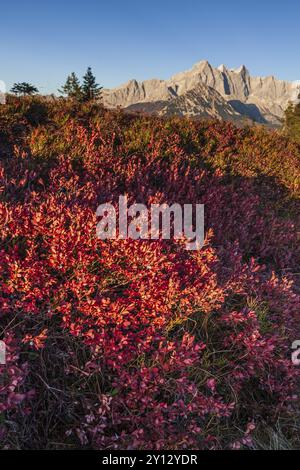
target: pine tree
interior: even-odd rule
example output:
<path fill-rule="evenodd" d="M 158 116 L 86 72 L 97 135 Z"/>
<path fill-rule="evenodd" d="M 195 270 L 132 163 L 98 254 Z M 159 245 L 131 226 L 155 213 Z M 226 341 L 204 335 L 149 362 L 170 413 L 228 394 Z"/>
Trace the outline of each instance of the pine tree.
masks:
<path fill-rule="evenodd" d="M 94 99 L 98 99 L 101 97 L 101 93 L 102 87 L 101 87 L 96 83 L 96 79 L 92 72 L 91 67 L 88 67 L 87 71 L 83 78 L 82 93 L 82 97 L 83 101 L 89 101 Z"/>
<path fill-rule="evenodd" d="M 15 83 L 11 89 L 11 92 L 17 95 L 30 96 L 31 96 L 39 92 L 39 91 L 36 87 L 29 83 L 25 82 L 20 82 L 22 83 Z"/>
<path fill-rule="evenodd" d="M 81 99 L 82 95 L 82 91 L 81 87 L 80 82 L 75 73 L 73 71 L 67 78 L 66 82 L 65 83 L 59 91 L 61 93 L 68 96 L 69 98 L 73 98 L 79 100 Z"/>
<path fill-rule="evenodd" d="M 296 104 L 294 104 L 290 103 L 286 111 L 285 112 L 285 132 L 291 137 L 297 141 L 300 142 L 300 103 Z"/>

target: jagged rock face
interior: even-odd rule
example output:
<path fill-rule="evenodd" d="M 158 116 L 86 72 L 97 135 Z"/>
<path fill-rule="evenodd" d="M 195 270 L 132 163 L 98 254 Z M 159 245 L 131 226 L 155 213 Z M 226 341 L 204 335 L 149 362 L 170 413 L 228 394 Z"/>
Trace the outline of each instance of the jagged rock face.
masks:
<path fill-rule="evenodd" d="M 143 82 L 137 82 L 136 80 L 132 80 L 127 83 L 126 84 L 112 90 L 103 90 L 103 97 L 105 105 L 109 107 L 118 107 L 116 106 L 126 107 L 138 103 L 148 101 L 168 100 L 168 99 L 172 98 L 172 91 L 168 89 L 166 81 L 154 79 L 150 80 L 147 80 Z"/>
<path fill-rule="evenodd" d="M 212 88 L 202 83 L 200 83 L 190 90 L 180 95 L 168 100 L 142 103 L 138 103 L 128 106 L 127 109 L 133 111 L 145 111 L 149 113 L 154 113 L 160 115 L 164 115 L 168 116 L 173 115 L 186 115 L 192 117 L 219 118 L 236 122 L 240 121 L 241 117 L 240 113 L 236 112 L 232 106 L 216 91 Z"/>
<path fill-rule="evenodd" d="M 251 77 L 245 66 L 230 71 L 223 65 L 217 68 L 212 67 L 207 61 L 200 61 L 190 70 L 176 74 L 168 80 L 147 80 L 143 82 L 131 81 L 117 88 L 110 90 L 104 90 L 103 98 L 105 106 L 114 108 L 118 106 L 133 109 L 140 109 L 161 114 L 181 114 L 206 117 L 211 116 L 233 120 L 248 118 L 257 122 L 274 125 L 279 125 L 289 101 L 294 101 L 300 92 L 300 82 L 288 82 L 276 79 L 272 76 L 268 77 Z"/>
<path fill-rule="evenodd" d="M 189 71 L 178 74 L 172 77 L 170 81 L 175 85 L 172 86 L 178 86 L 179 95 L 196 86 L 200 82 L 201 82 L 217 91 L 225 98 L 230 96 L 233 99 L 246 99 L 249 94 L 250 82 L 250 77 L 248 71 L 244 66 L 236 71 L 230 71 L 223 65 L 218 68 L 214 68 L 206 61 L 198 63 Z"/>

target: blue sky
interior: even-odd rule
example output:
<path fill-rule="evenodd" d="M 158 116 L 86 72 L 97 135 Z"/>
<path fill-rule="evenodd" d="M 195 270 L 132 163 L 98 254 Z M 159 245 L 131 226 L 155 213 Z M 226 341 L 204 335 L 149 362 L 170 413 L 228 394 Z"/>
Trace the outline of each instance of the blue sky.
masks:
<path fill-rule="evenodd" d="M 274 75 L 281 79 L 295 80 L 300 79 L 299 47 L 300 43 L 300 0 L 287 0 L 280 2 L 265 0 L 246 2 L 231 0 L 182 0 L 140 1 L 130 0 L 90 0 L 80 1 L 63 0 L 57 1 L 15 0 L 1 2 L 0 11 L 1 16 L 0 33 L 1 49 L 0 80 L 4 80 L 9 88 L 15 81 L 29 81 L 39 87 L 42 92 L 55 92 L 72 70 L 82 77 L 88 65 L 92 67 L 99 83 L 106 87 L 116 86 L 130 79 L 167 78 L 175 73 L 189 68 L 198 61 L 206 59 L 216 66 L 223 63 L 230 67 L 236 67 L 244 63 L 253 75 Z"/>

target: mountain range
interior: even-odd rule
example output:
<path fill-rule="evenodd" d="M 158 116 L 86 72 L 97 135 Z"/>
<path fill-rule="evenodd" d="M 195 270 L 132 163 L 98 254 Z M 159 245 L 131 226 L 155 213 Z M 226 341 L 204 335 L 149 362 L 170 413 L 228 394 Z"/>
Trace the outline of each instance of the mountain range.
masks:
<path fill-rule="evenodd" d="M 276 127 L 281 124 L 284 112 L 289 103 L 297 101 L 300 90 L 300 81 L 290 82 L 277 79 L 273 76 L 261 77 L 252 77 L 247 68 L 243 65 L 237 69 L 230 69 L 223 65 L 215 68 L 207 61 L 200 61 L 189 70 L 176 74 L 167 80 L 151 79 L 140 82 L 134 79 L 116 88 L 103 90 L 103 101 L 105 106 L 109 108 L 121 107 L 133 111 L 142 111 L 148 113 L 162 115 L 186 115 L 199 118 L 206 117 L 223 119 L 235 122 L 254 122 Z"/>

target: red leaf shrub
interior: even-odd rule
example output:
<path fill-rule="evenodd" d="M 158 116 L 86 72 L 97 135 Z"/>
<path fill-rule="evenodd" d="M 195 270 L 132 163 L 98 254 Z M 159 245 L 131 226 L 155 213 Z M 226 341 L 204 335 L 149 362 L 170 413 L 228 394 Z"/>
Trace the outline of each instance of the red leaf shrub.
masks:
<path fill-rule="evenodd" d="M 291 342 L 299 337 L 299 296 L 294 274 L 299 261 L 297 198 L 299 167 L 299 150 L 276 133 L 255 129 L 236 129 L 228 124 L 137 117 L 92 110 L 63 110 L 58 103 L 49 107 L 49 123 L 33 127 L 25 122 L 25 131 L 16 143 L 10 125 L 6 122 L 6 149 L 14 146 L 14 152 L 2 157 L 0 169 L 0 286 L 0 320 L 7 339 L 8 361 L 0 370 L 6 378 L 0 389 L 0 411 L 8 416 L 6 438 L 13 418 L 19 431 L 19 441 L 24 448 L 52 447 L 49 442 L 65 442 L 67 446 L 126 449 L 203 449 L 252 447 L 251 435 L 260 421 L 272 426 L 281 415 L 288 416 L 295 411 L 299 373 L 290 360 Z M 127 194 L 130 202 L 155 203 L 205 203 L 206 244 L 199 252 L 188 252 L 180 241 L 96 240 L 96 211 L 99 203 L 117 201 L 120 194 Z M 26 419 L 20 402 L 27 405 Z M 7 445 L 14 446 L 11 436 Z M 36 398 L 31 400 L 32 388 Z"/>

